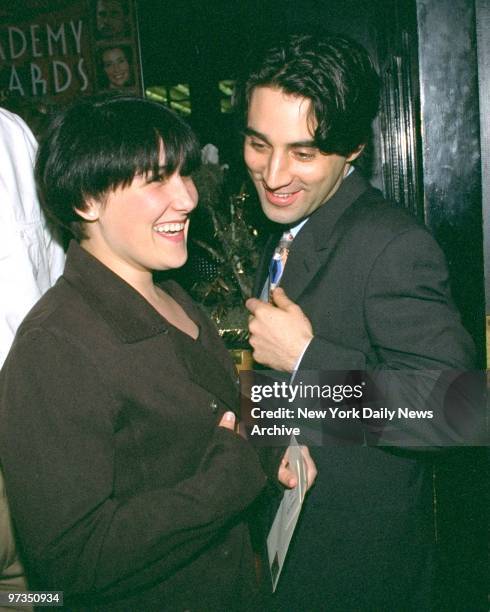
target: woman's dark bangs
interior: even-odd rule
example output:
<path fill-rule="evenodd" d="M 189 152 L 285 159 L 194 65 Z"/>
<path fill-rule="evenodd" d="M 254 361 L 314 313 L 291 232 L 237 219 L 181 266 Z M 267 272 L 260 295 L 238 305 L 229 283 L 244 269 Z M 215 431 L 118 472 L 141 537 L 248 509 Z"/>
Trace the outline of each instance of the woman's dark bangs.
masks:
<path fill-rule="evenodd" d="M 161 129 L 157 131 L 158 141 L 162 143 L 165 157 L 165 175 L 169 176 L 177 171 L 184 176 L 188 176 L 200 166 L 200 151 L 198 142 L 188 126 L 176 117 L 171 117 L 172 121 L 172 125 L 165 126 L 166 128 L 165 132 Z"/>
<path fill-rule="evenodd" d="M 99 131 L 100 142 L 98 162 L 90 174 L 93 178 L 92 183 L 98 193 L 129 186 L 137 175 L 144 175 L 150 180 L 154 177 L 169 176 L 177 171 L 184 175 L 189 174 L 200 165 L 200 150 L 196 138 L 186 123 L 167 108 L 158 104 L 137 100 L 115 99 L 108 102 Z M 164 153 L 164 168 L 161 164 L 162 145 Z"/>
<path fill-rule="evenodd" d="M 183 176 L 188 176 L 198 169 L 201 163 L 201 152 L 196 138 L 189 132 L 188 134 L 188 138 L 181 143 L 180 162 L 180 174 Z"/>
<path fill-rule="evenodd" d="M 117 175 L 118 179 L 117 183 L 113 184 L 113 189 L 119 186 L 128 187 L 137 175 L 156 175 L 160 174 L 160 159 L 159 143 L 151 129 L 145 130 L 135 130 L 124 135 L 119 148 L 118 155 L 114 156 L 113 163 L 117 165 Z"/>

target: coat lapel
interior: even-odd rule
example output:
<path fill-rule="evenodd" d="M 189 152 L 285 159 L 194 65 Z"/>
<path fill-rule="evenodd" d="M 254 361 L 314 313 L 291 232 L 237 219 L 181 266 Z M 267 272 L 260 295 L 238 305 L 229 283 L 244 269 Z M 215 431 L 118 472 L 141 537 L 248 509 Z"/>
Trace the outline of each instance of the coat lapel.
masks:
<path fill-rule="evenodd" d="M 229 370 L 225 369 L 217 357 L 210 349 L 205 336 L 197 342 L 176 330 L 171 329 L 171 333 L 176 352 L 185 364 L 189 378 L 195 383 L 219 399 L 229 407 L 235 411 L 237 410 L 238 397 L 238 388 Z M 203 333 L 203 327 L 200 332 Z"/>
<path fill-rule="evenodd" d="M 338 190 L 330 200 L 315 211 L 297 235 L 292 244 L 281 282 L 281 285 L 290 299 L 296 302 L 310 284 L 319 270 L 325 266 L 335 250 L 336 246 L 344 233 L 341 229 L 341 222 L 350 207 L 370 186 L 357 170 L 347 177 Z"/>
<path fill-rule="evenodd" d="M 324 259 L 318 256 L 314 241 L 314 237 L 311 231 L 307 227 L 311 221 L 310 219 L 298 234 L 293 242 L 287 261 L 281 281 L 280 285 L 291 300 L 296 301 L 310 283 L 322 265 Z"/>
<path fill-rule="evenodd" d="M 221 400 L 236 412 L 237 400 L 236 371 L 229 357 L 227 350 L 218 338 L 213 325 L 178 284 L 171 281 L 162 284 L 162 288 L 175 298 L 184 309 L 190 318 L 198 325 L 200 332 L 199 340 L 195 341 L 184 333 L 170 326 L 169 329 L 175 350 L 186 367 L 190 379 L 197 384 Z"/>
<path fill-rule="evenodd" d="M 158 336 L 165 338 L 169 334 L 176 352 L 185 364 L 191 379 L 235 410 L 237 403 L 237 390 L 233 376 L 233 368 L 226 369 L 225 360 L 219 353 L 219 341 L 211 337 L 211 324 L 204 320 L 204 316 L 192 302 L 185 292 L 172 282 L 163 283 L 163 288 L 174 297 L 189 315 L 199 326 L 202 336 L 199 342 L 194 341 L 171 325 L 134 289 L 76 243 L 71 242 L 64 274 L 64 279 L 79 292 L 93 309 L 104 318 L 123 343 L 134 343 Z"/>

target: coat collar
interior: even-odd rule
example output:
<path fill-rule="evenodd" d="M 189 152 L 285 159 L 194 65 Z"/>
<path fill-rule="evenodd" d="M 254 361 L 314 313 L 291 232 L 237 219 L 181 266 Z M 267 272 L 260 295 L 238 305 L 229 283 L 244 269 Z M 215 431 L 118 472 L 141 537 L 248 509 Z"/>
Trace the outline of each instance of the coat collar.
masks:
<path fill-rule="evenodd" d="M 74 241 L 69 246 L 63 278 L 73 288 L 80 293 L 89 306 L 103 318 L 122 342 L 127 344 L 134 343 L 162 334 L 168 333 L 175 351 L 186 367 L 190 378 L 196 383 L 224 402 L 230 408 L 236 411 L 237 399 L 237 389 L 234 378 L 234 368 L 226 366 L 226 348 L 218 346 L 210 331 L 210 324 L 206 324 L 201 313 L 184 291 L 176 283 L 169 281 L 163 283 L 165 290 L 174 297 L 200 328 L 200 342 L 197 343 L 171 325 L 132 287 Z M 221 350 L 222 358 L 218 357 Z"/>
<path fill-rule="evenodd" d="M 77 290 L 91 307 L 100 314 L 124 343 L 132 343 L 167 332 L 169 325 L 137 291 L 73 240 L 68 248 L 66 263 L 63 277 L 67 283 Z"/>

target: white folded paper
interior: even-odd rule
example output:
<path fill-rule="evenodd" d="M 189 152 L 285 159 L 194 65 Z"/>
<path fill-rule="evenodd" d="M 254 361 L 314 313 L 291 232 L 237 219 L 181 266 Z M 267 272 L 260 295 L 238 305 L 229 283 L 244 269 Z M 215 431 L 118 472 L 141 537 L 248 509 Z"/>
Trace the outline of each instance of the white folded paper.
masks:
<path fill-rule="evenodd" d="M 294 436 L 292 435 L 288 451 L 289 467 L 295 473 L 298 479 L 297 487 L 285 491 L 267 539 L 267 546 L 273 591 L 275 591 L 287 553 L 288 548 L 300 514 L 307 486 L 306 470 L 301 450 Z"/>

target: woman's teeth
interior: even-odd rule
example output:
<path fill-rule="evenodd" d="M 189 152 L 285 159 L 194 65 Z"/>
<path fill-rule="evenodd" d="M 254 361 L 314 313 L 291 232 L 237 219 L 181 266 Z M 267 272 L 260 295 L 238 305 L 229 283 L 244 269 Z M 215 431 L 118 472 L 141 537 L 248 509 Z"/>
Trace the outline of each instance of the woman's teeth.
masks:
<path fill-rule="evenodd" d="M 165 233 L 172 234 L 177 233 L 183 230 L 185 226 L 185 223 L 167 223 L 156 226 L 154 226 L 154 230 L 159 233 Z"/>

